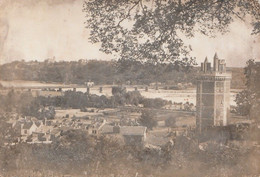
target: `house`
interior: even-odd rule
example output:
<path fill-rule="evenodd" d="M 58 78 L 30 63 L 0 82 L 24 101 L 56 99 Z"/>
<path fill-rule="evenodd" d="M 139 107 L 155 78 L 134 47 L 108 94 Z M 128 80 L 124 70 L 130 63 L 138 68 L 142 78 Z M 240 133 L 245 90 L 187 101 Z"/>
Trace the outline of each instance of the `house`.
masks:
<path fill-rule="evenodd" d="M 120 126 L 118 125 L 109 125 L 108 124 L 104 125 L 101 129 L 101 133 L 104 134 L 119 134 L 120 132 Z"/>
<path fill-rule="evenodd" d="M 53 126 L 49 126 L 43 125 L 41 127 L 37 128 L 38 129 L 34 132 L 43 133 L 45 133 L 43 134 L 49 133 L 53 130 Z"/>
<path fill-rule="evenodd" d="M 46 117 L 43 121 L 43 124 L 47 126 L 52 126 L 53 122 L 52 120 L 47 120 L 47 119 Z"/>
<path fill-rule="evenodd" d="M 21 135 L 23 136 L 27 136 L 31 135 L 34 131 L 37 131 L 35 130 L 39 127 L 34 123 L 36 122 L 25 122 L 25 123 L 21 125 Z"/>
<path fill-rule="evenodd" d="M 32 135 L 27 138 L 27 142 L 32 143 L 37 143 L 45 141 L 45 139 L 43 138 L 45 134 L 46 133 L 40 132 L 33 132 Z"/>
<path fill-rule="evenodd" d="M 28 137 L 26 141 L 26 142 L 30 144 L 41 143 L 47 144 L 52 143 L 51 138 L 51 134 L 47 133 L 39 132 L 33 132 L 33 134 Z"/>
<path fill-rule="evenodd" d="M 40 137 L 42 133 L 35 132 L 34 131 L 30 137 L 30 141 L 27 142 L 34 143 L 36 142 L 39 141 L 39 135 Z"/>
<path fill-rule="evenodd" d="M 18 122 L 15 127 L 16 128 L 15 132 L 16 131 L 18 138 L 19 136 L 19 141 L 26 141 L 31 139 L 31 135 L 38 129 L 38 126 L 34 123 L 36 122 L 31 121 L 27 121 L 25 122 Z"/>
<path fill-rule="evenodd" d="M 147 128 L 143 126 L 123 126 L 121 127 L 120 128 L 120 134 L 123 136 L 125 144 L 128 145 L 133 146 L 131 145 L 143 146 L 146 139 L 146 134 Z"/>
<path fill-rule="evenodd" d="M 115 132 L 113 130 L 114 126 L 112 125 L 107 125 L 109 124 L 105 125 L 104 125 L 101 130 L 101 133 L 104 134 L 112 134 Z"/>
<path fill-rule="evenodd" d="M 98 121 L 90 125 L 86 126 L 86 130 L 87 130 L 89 134 L 93 135 L 97 135 L 101 133 L 102 131 L 102 127 L 106 124 L 106 120 L 105 120 L 100 121 L 102 122 Z"/>

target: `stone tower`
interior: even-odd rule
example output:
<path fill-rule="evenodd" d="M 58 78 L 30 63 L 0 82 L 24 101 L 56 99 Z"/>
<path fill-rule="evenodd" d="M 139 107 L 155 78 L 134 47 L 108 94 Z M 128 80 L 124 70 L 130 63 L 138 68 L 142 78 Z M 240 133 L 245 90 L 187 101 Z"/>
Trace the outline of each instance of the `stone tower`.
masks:
<path fill-rule="evenodd" d="M 217 54 L 215 54 L 213 64 L 213 68 L 211 68 L 211 64 L 206 57 L 205 61 L 201 65 L 201 73 L 197 80 L 196 112 L 196 126 L 200 131 L 207 127 L 214 126 L 223 126 L 227 125 L 227 120 L 229 116 L 230 104 L 230 90 L 231 74 L 226 71 L 226 64 L 224 60 L 218 58 Z"/>

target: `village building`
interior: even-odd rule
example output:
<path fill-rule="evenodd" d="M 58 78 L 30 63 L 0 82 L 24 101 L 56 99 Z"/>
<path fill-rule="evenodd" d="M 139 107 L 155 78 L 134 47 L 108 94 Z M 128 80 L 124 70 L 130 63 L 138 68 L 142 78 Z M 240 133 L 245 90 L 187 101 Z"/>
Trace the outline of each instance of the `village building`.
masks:
<path fill-rule="evenodd" d="M 125 144 L 128 145 L 133 146 L 139 146 L 139 145 L 143 146 L 146 140 L 146 134 L 147 128 L 143 126 L 124 126 L 120 127 L 120 134 L 123 136 Z"/>
<path fill-rule="evenodd" d="M 110 137 L 113 137 L 124 144 L 128 146 L 144 146 L 146 141 L 146 139 L 147 127 L 141 126 L 128 126 L 112 125 L 106 124 L 100 129 L 100 133 L 104 135 L 106 135 Z"/>
<path fill-rule="evenodd" d="M 35 130 L 36 132 L 37 127 L 38 128 L 36 124 L 33 122 L 27 122 L 21 125 L 21 136 L 27 136 L 31 135 Z"/>
<path fill-rule="evenodd" d="M 102 130 L 102 127 L 106 124 L 106 120 L 104 119 L 100 121 L 97 121 L 87 126 L 86 129 L 88 132 L 88 134 L 93 135 L 97 135 L 101 134 Z"/>
<path fill-rule="evenodd" d="M 12 142 L 8 142 L 10 143 L 23 142 L 31 143 L 29 144 L 36 143 L 51 143 L 53 139 L 58 137 L 60 134 L 60 129 L 57 133 L 53 133 L 54 125 L 58 124 L 53 122 L 54 121 L 43 119 L 45 120 L 39 120 L 33 117 L 26 117 L 24 118 L 20 118 L 17 120 L 13 120 L 8 122 L 8 125 L 10 125 L 12 129 Z M 57 130 L 57 129 L 58 128 L 54 129 Z"/>

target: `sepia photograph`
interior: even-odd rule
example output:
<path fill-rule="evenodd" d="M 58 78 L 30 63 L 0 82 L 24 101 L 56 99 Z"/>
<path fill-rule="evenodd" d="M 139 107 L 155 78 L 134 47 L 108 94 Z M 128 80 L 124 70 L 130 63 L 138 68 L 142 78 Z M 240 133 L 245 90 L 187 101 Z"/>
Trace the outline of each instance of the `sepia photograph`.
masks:
<path fill-rule="evenodd" d="M 260 0 L 0 0 L 0 177 L 260 177 Z"/>

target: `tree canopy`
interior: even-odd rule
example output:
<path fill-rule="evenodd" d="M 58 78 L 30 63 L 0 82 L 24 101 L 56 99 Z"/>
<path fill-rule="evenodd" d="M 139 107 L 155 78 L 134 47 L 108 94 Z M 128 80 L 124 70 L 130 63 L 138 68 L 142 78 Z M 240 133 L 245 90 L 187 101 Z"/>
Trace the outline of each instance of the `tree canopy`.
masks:
<path fill-rule="evenodd" d="M 89 38 L 92 43 L 101 43 L 100 50 L 108 54 L 115 53 L 119 54 L 119 60 L 136 60 L 144 62 L 150 62 L 154 64 L 165 62 L 169 62 L 181 66 L 189 66 L 195 63 L 195 59 L 189 56 L 189 52 L 192 50 L 190 46 L 185 46 L 182 36 L 193 37 L 198 32 L 213 37 L 217 32 L 224 33 L 228 31 L 228 26 L 236 17 L 243 21 L 247 15 L 250 15 L 254 29 L 252 33 L 260 33 L 260 6 L 258 0 L 92 0 L 84 2 L 83 10 L 86 14 L 86 27 L 90 29 L 91 33 Z"/>
<path fill-rule="evenodd" d="M 246 77 L 246 89 L 245 89 L 237 95 L 235 100 L 237 104 L 236 110 L 238 114 L 246 116 L 249 116 L 250 118 L 259 122 L 260 104 L 260 66 L 259 62 L 255 62 L 255 61 L 251 59 L 247 61 L 247 65 L 244 69 L 244 73 Z"/>
<path fill-rule="evenodd" d="M 144 110 L 144 112 L 143 110 L 140 118 L 139 121 L 141 124 L 141 125 L 145 126 L 149 129 L 152 130 L 157 124 L 157 122 L 155 118 L 155 112 L 151 110 Z"/>

